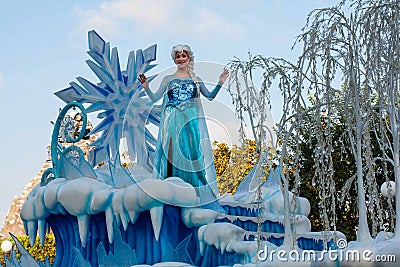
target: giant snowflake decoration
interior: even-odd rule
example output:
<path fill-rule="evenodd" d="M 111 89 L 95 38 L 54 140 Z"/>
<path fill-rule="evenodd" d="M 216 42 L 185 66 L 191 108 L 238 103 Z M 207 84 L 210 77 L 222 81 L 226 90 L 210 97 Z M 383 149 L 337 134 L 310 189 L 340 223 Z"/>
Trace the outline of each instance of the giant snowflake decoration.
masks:
<path fill-rule="evenodd" d="M 100 137 L 92 145 L 96 147 L 91 153 L 90 160 L 93 166 L 102 161 L 110 162 L 115 161 L 119 154 L 119 148 L 121 140 L 125 136 L 130 156 L 136 159 L 137 163 L 145 166 L 152 165 L 151 160 L 156 140 L 147 127 L 151 124 L 158 127 L 160 120 L 160 106 L 154 106 L 147 96 L 141 84 L 137 79 L 138 75 L 146 72 L 157 65 L 149 64 L 156 59 L 156 45 L 151 46 L 144 50 L 131 51 L 128 58 L 127 69 L 121 72 L 117 47 L 112 48 L 110 56 L 110 44 L 106 42 L 94 31 L 90 31 L 88 35 L 89 49 L 88 53 L 94 61 L 86 60 L 87 64 L 101 81 L 96 85 L 81 77 L 76 78 L 79 83 L 71 82 L 69 87 L 54 94 L 67 103 L 74 101 L 84 104 L 90 104 L 86 109 L 86 113 L 99 112 L 96 118 L 103 119 L 88 135 L 102 132 Z M 153 80 L 156 76 L 150 76 L 149 81 Z"/>

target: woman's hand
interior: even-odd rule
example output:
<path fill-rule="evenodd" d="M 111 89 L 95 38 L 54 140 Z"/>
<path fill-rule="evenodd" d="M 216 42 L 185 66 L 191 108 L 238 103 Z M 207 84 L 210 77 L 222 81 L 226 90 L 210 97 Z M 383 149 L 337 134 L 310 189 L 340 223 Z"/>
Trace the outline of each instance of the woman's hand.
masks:
<path fill-rule="evenodd" d="M 149 83 L 146 76 L 143 74 L 139 74 L 138 80 L 142 83 L 143 88 L 148 89 L 149 87 Z"/>
<path fill-rule="evenodd" d="M 219 79 L 219 84 L 222 85 L 224 84 L 229 74 L 229 71 L 228 70 L 224 68 L 223 72 L 220 74 Z"/>

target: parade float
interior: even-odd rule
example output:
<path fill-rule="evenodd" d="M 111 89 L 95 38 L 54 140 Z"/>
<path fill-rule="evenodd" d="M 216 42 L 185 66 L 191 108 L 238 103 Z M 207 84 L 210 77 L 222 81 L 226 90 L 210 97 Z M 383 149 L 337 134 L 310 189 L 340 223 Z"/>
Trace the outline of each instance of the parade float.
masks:
<path fill-rule="evenodd" d="M 89 54 L 91 59 L 86 62 L 100 81 L 92 82 L 80 77 L 67 88 L 54 93 L 67 104 L 59 113 L 52 136 L 51 153 L 53 167 L 43 174 L 41 183 L 30 194 L 21 211 L 26 231 L 34 243 L 37 234 L 42 242 L 49 229 L 56 237 L 56 258 L 52 266 L 278 266 L 293 264 L 307 266 L 372 266 L 397 266 L 396 259 L 399 255 L 400 213 L 394 211 L 400 209 L 400 181 L 398 113 L 399 79 L 399 25 L 400 9 L 397 1 L 355 1 L 345 9 L 346 1 L 341 1 L 336 7 L 313 11 L 297 40 L 304 48 L 296 64 L 280 59 L 249 55 L 249 61 L 233 60 L 230 64 L 234 83 L 241 77 L 243 90 L 231 91 L 239 120 L 247 113 L 260 156 L 257 163 L 240 184 L 235 194 L 219 196 L 212 190 L 195 188 L 178 177 L 153 179 L 154 150 L 157 139 L 150 128 L 158 128 L 161 117 L 161 107 L 152 103 L 137 80 L 139 74 L 146 73 L 156 65 L 156 45 L 129 53 L 126 70 L 121 70 L 117 48 L 112 48 L 94 31 L 89 32 Z M 318 207 L 324 232 L 312 232 L 309 218 L 310 202 L 299 194 L 304 165 L 300 144 L 310 145 L 315 173 L 311 185 L 317 189 Z M 357 205 L 358 221 L 356 240 L 347 245 L 346 238 L 336 227 L 337 221 L 336 206 L 340 202 Z M 273 130 L 265 126 L 265 110 L 271 106 L 269 91 L 274 85 L 282 95 L 282 117 Z M 346 168 L 355 170 L 340 189 L 335 180 L 337 152 L 347 150 L 346 159 L 351 159 Z M 6 259 L 6 266 L 48 266 L 52 264 L 36 262 L 14 237 L 22 258 L 18 262 L 14 253 Z M 99 134 L 87 157 L 75 144 L 86 135 Z M 76 127 L 66 114 L 72 109 L 78 110 L 83 118 L 78 135 L 71 134 Z M 119 149 L 122 139 L 127 144 L 132 166 L 123 166 Z M 96 113 L 100 122 L 88 134 L 85 128 L 88 113 Z M 270 159 L 266 136 L 274 131 L 277 136 L 272 145 L 275 159 Z M 261 70 L 263 80 L 259 89 L 255 86 L 254 73 Z M 357 204 L 346 198 L 355 183 Z M 344 129 L 339 139 L 333 138 L 338 125 Z M 65 147 L 59 142 L 60 137 L 72 145 Z M 378 175 L 385 179 L 379 191 Z M 386 210 L 382 206 L 382 196 L 387 199 Z M 382 228 L 389 221 L 389 229 Z M 238 83 L 231 88 L 241 88 Z"/>
<path fill-rule="evenodd" d="M 52 266 L 129 266 L 172 262 L 197 266 L 214 266 L 253 263 L 258 262 L 260 248 L 274 249 L 283 244 L 284 234 L 284 211 L 279 170 L 271 171 L 267 180 L 256 188 L 262 189 L 261 199 L 257 199 L 257 191 L 244 183 L 235 195 L 216 196 L 204 189 L 200 198 L 192 186 L 178 177 L 171 177 L 164 180 L 152 178 L 153 155 L 156 139 L 148 128 L 158 126 L 160 119 L 160 107 L 151 103 L 137 79 L 139 73 L 145 73 L 154 67 L 152 63 L 156 58 L 156 45 L 129 53 L 127 70 L 121 71 L 117 48 L 112 48 L 94 30 L 88 33 L 90 59 L 86 63 L 101 81 L 96 84 L 80 77 L 67 88 L 54 94 L 67 103 L 58 115 L 52 136 L 51 155 L 53 166 L 44 173 L 41 182 L 30 194 L 21 211 L 21 219 L 33 245 L 37 234 L 42 242 L 50 228 L 56 238 L 56 259 Z M 307 199 L 298 197 L 295 214 L 297 225 L 296 237 L 299 248 L 321 250 L 334 243 L 334 239 L 345 238 L 340 233 L 312 232 L 310 222 L 307 217 L 310 208 Z M 93 134 L 101 135 L 92 145 L 87 159 L 79 147 L 74 145 L 84 137 Z M 131 166 L 125 167 L 121 164 L 119 146 L 124 139 L 129 149 L 129 157 L 135 161 Z M 97 118 L 101 120 L 90 132 L 86 131 L 87 113 L 98 112 Z M 68 112 L 77 111 L 82 117 L 78 132 Z M 20 259 L 24 266 L 33 262 L 28 253 Z M 248 176 L 261 175 L 255 168 Z M 10 266 L 16 264 L 12 258 L 5 261 Z M 63 143 L 71 144 L 64 148 Z M 150 81 L 156 77 L 151 75 Z"/>

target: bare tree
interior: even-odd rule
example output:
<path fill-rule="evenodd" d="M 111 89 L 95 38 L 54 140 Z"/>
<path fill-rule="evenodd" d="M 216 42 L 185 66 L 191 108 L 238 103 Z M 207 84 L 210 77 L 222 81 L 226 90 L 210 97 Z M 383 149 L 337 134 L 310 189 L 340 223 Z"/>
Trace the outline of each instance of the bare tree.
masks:
<path fill-rule="evenodd" d="M 270 169 L 273 164 L 266 154 L 272 151 L 265 146 L 271 146 L 279 158 L 279 164 L 285 211 L 284 217 L 285 237 L 283 246 L 289 249 L 297 247 L 296 236 L 292 229 L 295 229 L 295 225 L 297 205 L 297 197 L 296 190 L 300 182 L 300 148 L 296 145 L 299 141 L 299 128 L 304 126 L 302 120 L 306 114 L 320 108 L 323 104 L 319 103 L 311 108 L 307 107 L 307 95 L 304 91 L 303 81 L 304 76 L 298 72 L 298 67 L 286 60 L 275 58 L 267 58 L 260 55 L 250 56 L 248 61 L 235 60 L 230 64 L 231 70 L 230 91 L 232 95 L 238 116 L 242 123 L 240 129 L 243 134 L 246 121 L 250 124 L 253 137 L 257 142 L 258 152 L 262 154 L 255 168 L 266 164 Z M 278 89 L 282 97 L 282 116 L 274 129 L 268 128 L 265 124 L 265 119 L 271 108 L 270 97 L 270 90 Z M 254 181 L 248 181 L 249 191 L 254 190 L 261 184 L 260 174 L 256 171 L 249 177 Z M 292 199 L 289 198 L 289 181 L 291 176 L 294 180 L 294 188 L 292 189 L 295 193 Z M 276 139 L 270 138 L 272 142 L 268 144 L 265 140 L 271 136 L 274 131 L 277 135 Z M 254 85 L 258 79 L 262 81 L 259 88 Z M 261 74 L 262 78 L 256 77 L 254 73 Z"/>
<path fill-rule="evenodd" d="M 243 123 L 241 126 L 242 132 L 246 121 L 250 124 L 253 136 L 261 153 L 268 132 L 263 122 L 266 112 L 270 110 L 270 90 L 276 88 L 282 96 L 282 116 L 275 130 L 278 139 L 272 145 L 279 154 L 285 210 L 285 238 L 284 245 L 291 247 L 295 246 L 294 223 L 295 211 L 290 204 L 289 195 L 289 179 L 293 179 L 293 191 L 297 196 L 297 187 L 301 182 L 301 167 L 299 159 L 299 133 L 304 127 L 304 121 L 308 120 L 310 135 L 316 137 L 317 143 L 314 153 L 315 169 L 314 179 L 319 188 L 321 215 L 325 231 L 336 230 L 336 220 L 335 207 L 340 199 L 336 193 L 332 155 L 333 149 L 332 128 L 338 117 L 342 117 L 347 134 L 341 138 L 348 138 L 356 165 L 356 173 L 354 177 L 350 177 L 344 189 L 344 195 L 352 185 L 353 181 L 357 181 L 359 219 L 357 237 L 357 241 L 369 241 L 373 239 L 369 230 L 367 211 L 371 217 L 373 236 L 381 228 L 384 220 L 375 174 L 379 162 L 385 176 L 389 178 L 387 163 L 393 164 L 396 182 L 396 188 L 400 188 L 400 144 L 398 127 L 400 118 L 398 107 L 399 97 L 399 69 L 400 63 L 399 18 L 400 0 L 376 0 L 347 2 L 343 0 L 333 7 L 315 10 L 311 12 L 304 27 L 295 44 L 304 46 L 302 52 L 295 65 L 283 59 L 269 58 L 262 56 L 250 56 L 248 61 L 235 60 L 231 62 L 232 74 L 230 86 L 238 116 Z M 371 141 L 371 135 L 377 138 L 381 155 L 373 155 L 373 145 Z M 397 237 L 400 232 L 400 213 L 397 213 L 395 231 Z M 396 210 L 400 210 L 400 190 L 397 190 Z M 258 79 L 261 85 L 259 89 L 254 85 Z M 255 78 L 255 73 L 261 73 L 261 78 Z M 392 201 L 389 197 L 389 208 Z"/>

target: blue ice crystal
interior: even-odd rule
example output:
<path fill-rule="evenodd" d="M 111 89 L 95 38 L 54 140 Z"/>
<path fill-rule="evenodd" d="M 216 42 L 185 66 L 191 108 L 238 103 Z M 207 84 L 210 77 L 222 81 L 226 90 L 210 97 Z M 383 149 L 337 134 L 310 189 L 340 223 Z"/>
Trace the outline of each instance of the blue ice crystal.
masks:
<path fill-rule="evenodd" d="M 131 51 L 128 58 L 127 69 L 121 72 L 118 53 L 116 46 L 110 51 L 110 44 L 106 42 L 94 31 L 90 31 L 88 34 L 89 48 L 88 54 L 94 59 L 85 61 L 100 81 L 97 85 L 81 77 L 76 78 L 78 82 L 71 82 L 69 87 L 54 94 L 67 103 L 75 101 L 84 104 L 90 104 L 86 109 L 86 113 L 98 112 L 97 117 L 102 120 L 88 135 L 102 132 L 99 138 L 91 144 L 96 148 L 91 151 L 90 160 L 93 167 L 102 161 L 109 162 L 114 162 L 119 153 L 118 152 L 122 137 L 126 138 L 130 158 L 143 166 L 152 166 L 152 161 L 156 139 L 149 130 L 150 125 L 158 127 L 160 120 L 160 107 L 154 105 L 148 98 L 141 84 L 137 79 L 139 74 L 145 73 L 157 65 L 149 64 L 156 59 L 156 45 L 151 46 L 144 50 Z M 153 80 L 156 76 L 150 76 L 149 81 Z"/>

